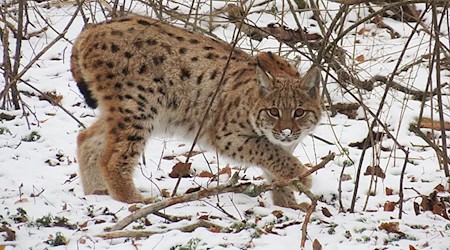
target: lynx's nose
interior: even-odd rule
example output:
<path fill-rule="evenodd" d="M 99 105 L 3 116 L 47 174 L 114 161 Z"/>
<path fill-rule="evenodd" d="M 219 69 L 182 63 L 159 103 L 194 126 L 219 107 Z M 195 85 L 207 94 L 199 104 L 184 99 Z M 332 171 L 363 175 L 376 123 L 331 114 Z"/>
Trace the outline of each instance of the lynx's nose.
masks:
<path fill-rule="evenodd" d="M 292 132 L 291 129 L 284 129 L 281 131 L 284 136 L 288 136 L 291 135 Z"/>

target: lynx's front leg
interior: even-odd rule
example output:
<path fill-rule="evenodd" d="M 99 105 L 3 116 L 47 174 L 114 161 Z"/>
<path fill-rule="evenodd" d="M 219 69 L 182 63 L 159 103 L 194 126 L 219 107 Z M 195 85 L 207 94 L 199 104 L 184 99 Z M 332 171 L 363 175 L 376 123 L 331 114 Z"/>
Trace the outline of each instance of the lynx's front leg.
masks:
<path fill-rule="evenodd" d="M 275 180 L 290 180 L 298 177 L 307 170 L 300 161 L 282 148 L 280 146 L 272 144 L 268 139 L 262 136 L 239 134 L 239 132 L 231 134 L 225 130 L 217 135 L 217 139 L 220 139 L 221 143 L 216 146 L 220 153 L 227 156 L 240 161 L 244 163 L 261 167 L 269 176 Z M 298 208 L 293 191 L 289 188 L 280 188 L 273 191 L 274 200 L 274 204 L 285 207 Z M 311 188 L 311 177 L 300 179 L 307 188 Z"/>

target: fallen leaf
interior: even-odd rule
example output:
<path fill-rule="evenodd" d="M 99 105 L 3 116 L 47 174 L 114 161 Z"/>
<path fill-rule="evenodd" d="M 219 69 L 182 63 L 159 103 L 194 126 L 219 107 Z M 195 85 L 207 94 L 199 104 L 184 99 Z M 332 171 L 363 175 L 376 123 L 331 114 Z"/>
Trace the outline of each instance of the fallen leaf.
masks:
<path fill-rule="evenodd" d="M 391 201 L 386 201 L 384 204 L 384 211 L 394 211 L 395 209 L 395 207 L 396 203 Z"/>
<path fill-rule="evenodd" d="M 341 180 L 343 181 L 347 181 L 352 180 L 352 179 L 351 175 L 347 174 L 343 174 Z"/>
<path fill-rule="evenodd" d="M 352 236 L 351 232 L 347 230 L 344 235 L 345 238 L 350 239 Z"/>
<path fill-rule="evenodd" d="M 323 215 L 327 217 L 331 217 L 332 215 L 328 209 L 324 207 L 322 207 L 322 211 Z"/>
<path fill-rule="evenodd" d="M 433 214 L 443 215 L 443 213 L 442 213 L 444 209 L 441 202 L 437 202 L 433 204 L 432 211 Z"/>
<path fill-rule="evenodd" d="M 8 241 L 15 241 L 16 239 L 16 232 L 10 228 L 4 225 L 0 227 L 0 232 L 5 232 L 6 234 L 5 240 Z"/>
<path fill-rule="evenodd" d="M 409 246 L 409 250 L 416 250 L 416 248 L 414 246 L 410 245 Z"/>
<path fill-rule="evenodd" d="M 232 174 L 231 173 L 231 169 L 228 164 L 227 166 L 221 169 L 219 173 L 219 175 L 226 174 L 227 174 L 230 178 Z"/>
<path fill-rule="evenodd" d="M 180 174 L 182 178 L 190 177 L 189 172 L 191 165 L 191 163 L 186 163 L 186 164 L 182 162 L 178 162 L 173 166 L 172 171 L 169 175 L 172 178 L 179 178 Z"/>
<path fill-rule="evenodd" d="M 420 205 L 416 202 L 414 202 L 413 205 L 414 210 L 416 215 L 422 214 L 420 212 Z"/>
<path fill-rule="evenodd" d="M 380 178 L 384 179 L 386 176 L 383 170 L 378 166 L 372 167 L 373 166 L 368 166 L 364 174 L 365 176 L 369 175 L 373 175 L 372 174 Z"/>
<path fill-rule="evenodd" d="M 28 202 L 28 199 L 27 198 L 23 198 L 18 200 L 13 204 L 24 203 Z"/>
<path fill-rule="evenodd" d="M 426 118 L 422 118 L 419 125 L 420 128 L 424 128 L 437 130 L 441 130 L 441 129 L 443 126 L 445 130 L 450 130 L 450 122 L 446 122 L 438 120 L 436 121 L 431 120 L 433 119 Z"/>
<path fill-rule="evenodd" d="M 204 153 L 201 151 L 187 151 L 189 152 L 185 152 L 184 154 L 181 154 L 186 157 L 190 156 L 191 157 L 192 157 L 199 154 Z"/>
<path fill-rule="evenodd" d="M 388 187 L 386 187 L 385 190 L 386 195 L 388 196 L 393 195 L 393 189 L 392 189 Z"/>
<path fill-rule="evenodd" d="M 86 221 L 81 224 L 79 224 L 79 228 L 86 228 L 88 224 L 88 221 Z"/>
<path fill-rule="evenodd" d="M 316 238 L 313 243 L 313 250 L 322 250 L 322 246 L 318 240 Z"/>
<path fill-rule="evenodd" d="M 136 204 L 134 204 L 130 206 L 129 205 L 128 210 L 130 212 L 134 212 L 140 209 L 140 207 Z"/>
<path fill-rule="evenodd" d="M 333 104 L 332 108 L 333 108 L 339 113 L 347 115 L 349 119 L 356 119 L 356 118 L 358 114 L 357 110 L 360 108 L 360 104 L 356 103 L 335 103 L 337 104 Z"/>
<path fill-rule="evenodd" d="M 11 121 L 11 120 L 15 119 L 16 116 L 11 115 L 4 113 L 0 113 L 0 121 L 3 120 L 7 121 Z"/>
<path fill-rule="evenodd" d="M 216 227 L 212 226 L 209 228 L 210 233 L 211 232 L 216 233 L 220 233 L 220 229 Z"/>
<path fill-rule="evenodd" d="M 168 156 L 163 156 L 162 159 L 167 160 L 172 160 L 176 158 L 176 156 L 172 155 L 166 155 Z"/>
<path fill-rule="evenodd" d="M 260 207 L 265 207 L 265 205 L 263 201 L 258 199 L 258 203 Z"/>
<path fill-rule="evenodd" d="M 360 35 L 364 35 L 363 34 L 368 32 L 371 30 L 366 28 L 362 28 L 357 32 L 359 36 Z"/>
<path fill-rule="evenodd" d="M 63 96 L 61 95 L 59 95 L 54 91 L 50 92 L 46 92 L 42 93 L 43 94 L 39 96 L 39 100 L 43 100 L 47 101 L 53 105 L 57 105 L 60 104 L 60 103 L 63 98 Z"/>
<path fill-rule="evenodd" d="M 282 218 L 283 216 L 283 212 L 280 210 L 276 210 L 272 211 L 272 214 L 278 219 Z"/>
<path fill-rule="evenodd" d="M 389 233 L 396 233 L 401 235 L 405 235 L 404 233 L 399 230 L 399 222 L 382 222 L 378 228 L 381 230 L 384 230 L 388 232 Z"/>
<path fill-rule="evenodd" d="M 186 192 L 186 194 L 193 193 L 198 191 L 202 188 L 198 187 L 193 187 L 195 188 L 189 188 Z"/>
<path fill-rule="evenodd" d="M 445 192 L 445 187 L 441 184 L 439 184 L 433 189 L 439 192 Z"/>
<path fill-rule="evenodd" d="M 147 226 L 151 226 L 152 224 L 145 216 L 144 221 L 144 225 Z"/>
<path fill-rule="evenodd" d="M 161 190 L 161 193 L 162 197 L 166 198 L 170 197 L 170 193 L 169 190 L 164 188 L 164 189 Z"/>
<path fill-rule="evenodd" d="M 210 172 L 206 171 L 202 171 L 198 176 L 198 177 L 205 178 L 211 178 L 215 176 L 215 175 Z"/>
<path fill-rule="evenodd" d="M 356 57 L 355 60 L 362 63 L 363 61 L 364 63 L 365 59 L 363 55 L 360 55 Z"/>
<path fill-rule="evenodd" d="M 95 219 L 94 225 L 95 224 L 101 224 L 107 222 L 105 220 L 101 219 Z"/>
<path fill-rule="evenodd" d="M 209 216 L 207 215 L 202 215 L 197 218 L 200 220 L 209 220 Z"/>

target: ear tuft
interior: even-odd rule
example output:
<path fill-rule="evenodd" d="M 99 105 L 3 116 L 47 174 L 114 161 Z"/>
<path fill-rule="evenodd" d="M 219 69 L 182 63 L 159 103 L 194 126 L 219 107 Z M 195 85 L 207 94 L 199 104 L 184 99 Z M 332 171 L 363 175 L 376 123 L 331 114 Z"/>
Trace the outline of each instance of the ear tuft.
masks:
<path fill-rule="evenodd" d="M 310 96 L 318 96 L 319 94 L 320 79 L 321 80 L 320 68 L 316 66 L 312 66 L 308 71 L 302 79 L 302 88 L 306 90 Z"/>

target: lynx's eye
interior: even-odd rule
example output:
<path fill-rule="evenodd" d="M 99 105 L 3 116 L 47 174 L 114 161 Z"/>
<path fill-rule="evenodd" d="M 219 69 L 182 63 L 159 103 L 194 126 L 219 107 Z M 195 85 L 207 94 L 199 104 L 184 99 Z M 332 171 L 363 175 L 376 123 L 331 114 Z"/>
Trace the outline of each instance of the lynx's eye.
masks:
<path fill-rule="evenodd" d="M 276 108 L 274 107 L 267 110 L 267 111 L 270 116 L 274 118 L 279 118 L 280 116 L 280 111 Z"/>
<path fill-rule="evenodd" d="M 295 110 L 293 114 L 293 118 L 296 119 L 300 118 L 306 115 L 306 111 L 300 108 L 299 108 Z"/>

